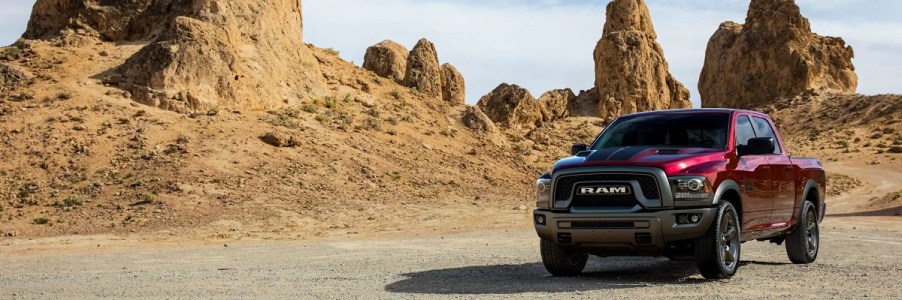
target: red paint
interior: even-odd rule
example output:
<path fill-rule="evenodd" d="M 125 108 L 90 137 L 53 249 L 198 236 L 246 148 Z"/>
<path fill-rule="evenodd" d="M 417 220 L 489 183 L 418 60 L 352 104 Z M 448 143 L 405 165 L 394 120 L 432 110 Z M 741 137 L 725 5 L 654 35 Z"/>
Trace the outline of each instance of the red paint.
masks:
<path fill-rule="evenodd" d="M 754 233 L 750 231 L 793 226 L 798 216 L 806 183 L 810 180 L 815 180 L 820 206 L 819 211 L 823 211 L 826 180 L 822 165 L 816 159 L 792 158 L 785 153 L 784 141 L 768 116 L 762 113 L 744 110 L 718 109 L 662 111 L 648 112 L 641 114 L 728 113 L 732 115 L 726 149 L 684 148 L 674 155 L 658 155 L 655 149 L 648 149 L 624 160 L 611 160 L 591 161 L 584 157 L 570 157 L 556 163 L 552 172 L 573 168 L 592 166 L 642 166 L 660 168 L 669 176 L 692 175 L 705 175 L 713 185 L 715 190 L 726 180 L 731 180 L 739 184 L 743 210 L 742 215 L 743 231 L 749 235 L 748 239 L 757 238 Z M 738 118 L 743 117 L 766 119 L 776 136 L 776 142 L 782 154 L 737 156 L 735 126 Z"/>

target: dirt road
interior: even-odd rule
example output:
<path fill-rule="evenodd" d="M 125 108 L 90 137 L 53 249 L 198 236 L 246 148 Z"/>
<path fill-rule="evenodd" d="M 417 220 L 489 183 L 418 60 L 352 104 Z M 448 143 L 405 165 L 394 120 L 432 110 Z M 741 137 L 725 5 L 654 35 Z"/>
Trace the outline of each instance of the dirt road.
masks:
<path fill-rule="evenodd" d="M 822 252 L 817 263 L 804 266 L 790 265 L 782 247 L 760 242 L 745 243 L 743 249 L 743 264 L 737 277 L 724 281 L 705 281 L 697 274 L 693 264 L 648 258 L 593 258 L 583 278 L 551 278 L 541 266 L 536 236 L 528 229 L 397 239 L 314 242 L 245 242 L 226 245 L 153 245 L 101 239 L 75 238 L 68 247 L 41 250 L 24 242 L 0 246 L 0 298 L 70 298 L 101 297 L 168 298 L 199 297 L 352 298 L 367 295 L 383 298 L 486 296 L 491 297 L 559 297 L 563 298 L 709 296 L 739 297 L 831 297 L 846 298 L 873 297 L 902 298 L 902 232 L 898 229 L 854 228 L 828 221 L 823 227 Z"/>
<path fill-rule="evenodd" d="M 79 236 L 32 240 L 12 239 L 0 241 L 0 298 L 79 298 L 102 297 L 129 298 L 330 298 L 345 299 L 371 295 L 375 298 L 545 297 L 566 298 L 661 298 L 686 297 L 769 298 L 902 298 L 902 217 L 866 209 L 870 197 L 899 189 L 901 175 L 895 170 L 851 167 L 833 163 L 827 169 L 855 176 L 875 185 L 829 199 L 830 213 L 822 227 L 821 253 L 817 262 L 810 265 L 790 265 L 784 247 L 761 242 L 743 243 L 742 265 L 736 277 L 723 281 L 707 281 L 697 274 L 694 264 L 651 258 L 592 258 L 584 276 L 577 278 L 552 278 L 542 267 L 538 249 L 538 239 L 532 231 L 528 213 L 508 230 L 474 231 L 452 234 L 434 232 L 391 237 L 353 236 L 312 241 L 278 241 L 253 240 L 222 242 L 204 242 L 152 237 Z"/>

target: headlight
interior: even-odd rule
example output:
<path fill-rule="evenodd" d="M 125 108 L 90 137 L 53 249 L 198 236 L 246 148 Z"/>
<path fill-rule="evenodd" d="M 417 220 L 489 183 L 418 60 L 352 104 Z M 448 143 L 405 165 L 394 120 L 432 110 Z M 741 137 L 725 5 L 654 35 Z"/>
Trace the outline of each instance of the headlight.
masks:
<path fill-rule="evenodd" d="M 669 179 L 674 200 L 678 201 L 683 200 L 690 201 L 711 199 L 712 195 L 712 188 L 705 176 L 686 176 L 684 177 L 673 177 Z"/>
<path fill-rule="evenodd" d="M 541 208 L 547 209 L 551 208 L 551 179 L 539 178 L 536 183 L 536 204 L 537 208 L 543 209 Z"/>

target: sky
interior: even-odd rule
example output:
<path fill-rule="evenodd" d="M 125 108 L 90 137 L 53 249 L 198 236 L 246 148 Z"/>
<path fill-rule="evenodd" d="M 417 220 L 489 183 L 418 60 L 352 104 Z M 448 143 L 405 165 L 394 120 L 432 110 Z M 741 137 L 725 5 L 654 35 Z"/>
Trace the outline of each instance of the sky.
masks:
<path fill-rule="evenodd" d="M 467 103 L 473 104 L 501 83 L 517 84 L 528 89 L 536 97 L 550 89 L 571 88 L 576 92 L 593 87 L 594 65 L 592 54 L 603 30 L 606 0 L 303 0 L 305 41 L 322 48 L 332 48 L 339 51 L 342 58 L 361 66 L 366 48 L 388 38 L 411 48 L 422 37 L 428 38 L 436 45 L 440 61 L 454 64 L 466 79 Z M 891 93 L 902 94 L 902 0 L 797 0 L 804 16 L 811 20 L 812 30 L 821 35 L 843 37 L 855 50 L 854 62 L 859 79 L 859 93 L 870 94 Z M 673 75 L 691 90 L 694 106 L 699 107 L 697 84 L 708 39 L 723 21 L 744 22 L 749 0 L 646 0 L 661 44 Z M 1 0 L 0 5 L 0 44 L 10 44 L 24 32 L 34 0 Z"/>

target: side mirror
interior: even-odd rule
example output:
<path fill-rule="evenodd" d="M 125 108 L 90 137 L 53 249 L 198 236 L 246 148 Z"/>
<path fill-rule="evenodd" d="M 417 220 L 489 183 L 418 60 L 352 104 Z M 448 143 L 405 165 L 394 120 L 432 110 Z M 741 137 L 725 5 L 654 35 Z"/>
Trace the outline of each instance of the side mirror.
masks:
<path fill-rule="evenodd" d="M 774 138 L 768 137 L 760 137 L 754 138 L 748 140 L 748 145 L 739 148 L 739 156 L 752 155 L 759 155 L 770 154 L 774 153 L 775 149 L 775 143 Z"/>
<path fill-rule="evenodd" d="M 588 150 L 588 146 L 589 145 L 580 143 L 581 144 L 573 144 L 571 148 L 571 155 L 575 155 L 574 156 L 581 152 Z"/>

